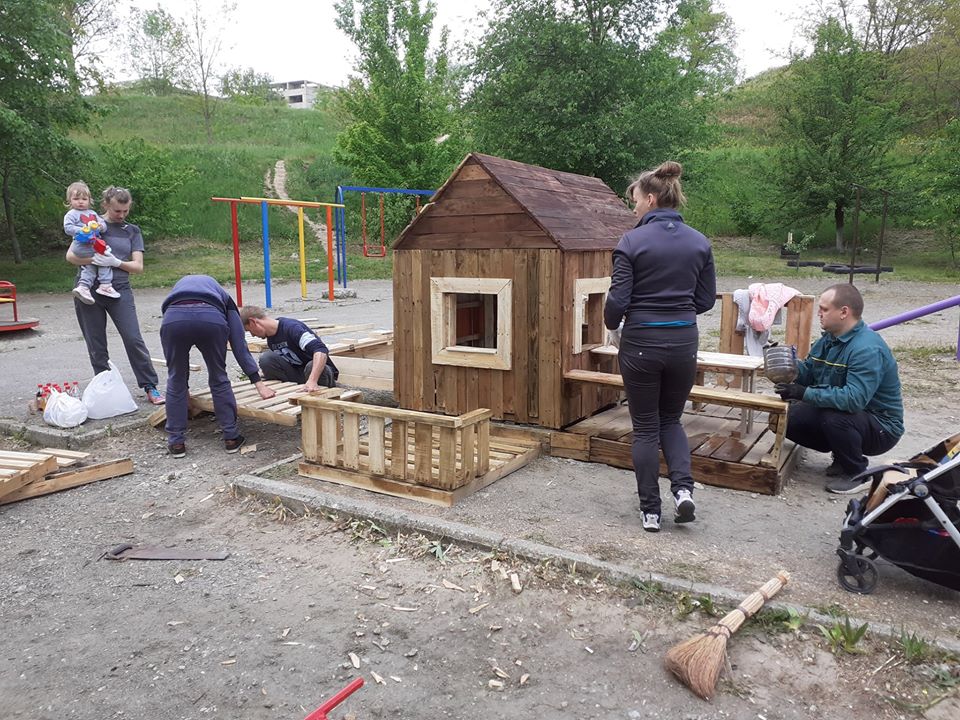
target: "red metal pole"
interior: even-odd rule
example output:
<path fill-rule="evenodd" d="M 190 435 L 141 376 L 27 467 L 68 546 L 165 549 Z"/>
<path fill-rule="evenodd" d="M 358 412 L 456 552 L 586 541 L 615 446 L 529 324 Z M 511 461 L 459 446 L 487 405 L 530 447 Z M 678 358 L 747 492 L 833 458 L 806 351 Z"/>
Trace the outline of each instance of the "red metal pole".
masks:
<path fill-rule="evenodd" d="M 380 255 L 382 257 L 386 256 L 385 238 L 385 230 L 384 193 L 380 193 L 379 205 L 380 215 L 380 229 L 381 233 L 380 242 L 381 242 Z"/>
<path fill-rule="evenodd" d="M 238 307 L 242 307 L 243 303 L 242 299 L 240 258 L 239 239 L 237 211 L 237 201 L 231 201 L 230 203 L 233 247 L 236 289 L 236 303 Z"/>
<path fill-rule="evenodd" d="M 326 210 L 327 244 L 328 276 L 328 294 L 330 302 L 334 300 L 334 271 L 333 248 L 333 231 L 332 208 L 328 206 Z"/>

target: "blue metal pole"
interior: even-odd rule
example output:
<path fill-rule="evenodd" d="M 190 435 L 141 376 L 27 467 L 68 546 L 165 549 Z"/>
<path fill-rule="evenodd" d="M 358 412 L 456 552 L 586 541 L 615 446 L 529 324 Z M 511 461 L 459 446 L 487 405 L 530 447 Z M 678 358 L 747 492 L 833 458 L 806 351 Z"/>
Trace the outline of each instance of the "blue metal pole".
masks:
<path fill-rule="evenodd" d="M 869 327 L 874 330 L 879 330 L 943 310 L 955 306 L 960 306 L 960 294 L 959 295 L 925 306 L 870 324 Z M 960 330 L 958 330 L 958 337 L 957 360 L 960 361 Z"/>
<path fill-rule="evenodd" d="M 346 238 L 345 209 L 341 207 L 336 209 L 336 225 L 337 257 L 337 277 L 340 282 L 342 287 L 346 288 L 347 284 L 346 249 Z M 337 186 L 335 201 L 338 204 L 343 204 L 343 190 L 341 186 Z"/>
<path fill-rule="evenodd" d="M 267 202 L 261 202 L 262 230 L 263 246 L 264 268 L 265 292 L 265 305 L 267 309 L 272 308 L 271 293 L 271 270 L 269 240 L 268 213 L 269 206 Z"/>

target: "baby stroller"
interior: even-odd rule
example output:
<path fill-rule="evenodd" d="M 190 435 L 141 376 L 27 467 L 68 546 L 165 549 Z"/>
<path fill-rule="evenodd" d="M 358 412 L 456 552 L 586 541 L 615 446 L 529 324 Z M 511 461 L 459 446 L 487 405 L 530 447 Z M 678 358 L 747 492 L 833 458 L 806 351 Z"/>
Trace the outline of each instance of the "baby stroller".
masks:
<path fill-rule="evenodd" d="M 866 594 L 873 592 L 880 577 L 874 559 L 881 557 L 909 573 L 960 592 L 960 445 L 960 433 L 903 463 L 869 468 L 858 477 L 864 480 L 871 479 L 871 486 L 865 498 L 851 500 L 848 505 L 837 550 L 840 560 L 837 570 L 837 579 L 842 587 L 851 592 Z"/>

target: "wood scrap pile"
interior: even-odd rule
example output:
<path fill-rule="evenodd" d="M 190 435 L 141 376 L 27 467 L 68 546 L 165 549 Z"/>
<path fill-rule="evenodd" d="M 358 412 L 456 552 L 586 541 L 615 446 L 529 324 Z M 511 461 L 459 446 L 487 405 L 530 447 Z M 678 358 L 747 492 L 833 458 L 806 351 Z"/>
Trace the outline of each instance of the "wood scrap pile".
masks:
<path fill-rule="evenodd" d="M 34 452 L 0 451 L 0 506 L 22 500 L 52 493 L 90 483 L 132 473 L 134 468 L 131 459 L 127 458 L 100 462 L 88 462 L 90 453 L 50 448 L 45 448 Z"/>

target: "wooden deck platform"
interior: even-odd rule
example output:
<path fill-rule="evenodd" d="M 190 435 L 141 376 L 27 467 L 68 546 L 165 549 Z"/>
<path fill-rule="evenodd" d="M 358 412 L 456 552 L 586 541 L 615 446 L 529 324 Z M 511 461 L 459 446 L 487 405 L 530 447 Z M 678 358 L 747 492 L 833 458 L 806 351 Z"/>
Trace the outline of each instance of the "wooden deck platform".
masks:
<path fill-rule="evenodd" d="M 708 406 L 696 412 L 690 402 L 682 420 L 692 452 L 692 472 L 695 480 L 705 484 L 774 495 L 781 491 L 785 480 L 795 466 L 800 448 L 786 439 L 775 463 L 769 461 L 777 436 L 767 425 L 765 416 L 761 416 L 749 433 L 741 433 L 740 412 L 735 408 Z M 624 404 L 601 412 L 551 435 L 551 454 L 558 456 L 632 469 L 631 449 L 632 431 L 628 407 Z M 666 466 L 661 456 L 661 473 L 666 474 Z"/>

